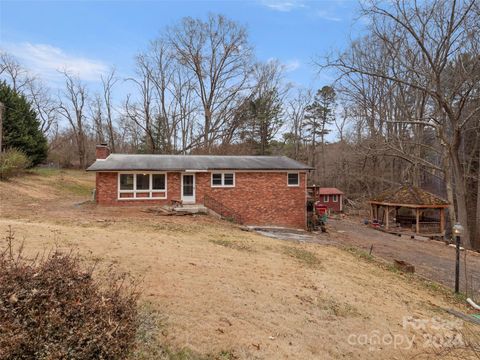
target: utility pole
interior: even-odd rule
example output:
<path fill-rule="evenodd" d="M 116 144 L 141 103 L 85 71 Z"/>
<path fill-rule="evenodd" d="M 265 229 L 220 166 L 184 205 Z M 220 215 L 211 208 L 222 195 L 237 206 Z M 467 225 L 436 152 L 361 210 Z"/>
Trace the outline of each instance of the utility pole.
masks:
<path fill-rule="evenodd" d="M 4 105 L 1 101 L 0 104 L 0 154 L 2 151 L 2 147 L 3 129 L 3 119 L 5 106 Z"/>

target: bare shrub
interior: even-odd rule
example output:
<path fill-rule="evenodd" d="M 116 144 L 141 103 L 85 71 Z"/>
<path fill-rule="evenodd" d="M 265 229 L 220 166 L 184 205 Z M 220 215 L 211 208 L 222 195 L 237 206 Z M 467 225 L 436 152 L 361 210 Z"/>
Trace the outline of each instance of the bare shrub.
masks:
<path fill-rule="evenodd" d="M 11 228 L 6 238 L 6 245 L 0 255 L 0 345 L 0 359 L 126 359 L 133 350 L 138 323 L 136 306 L 138 294 L 133 285 L 126 282 L 123 276 L 116 276 L 112 273 L 108 281 L 98 281 L 93 278 L 93 268 L 86 270 L 82 267 L 78 256 L 54 251 L 40 259 L 27 259 L 22 252 L 22 246 L 15 249 L 13 245 L 14 235 Z"/>
<path fill-rule="evenodd" d="M 0 180 L 5 180 L 11 177 L 16 176 L 22 173 L 30 166 L 30 162 L 27 156 L 21 151 L 14 149 L 9 149 L 4 152 L 0 152 Z"/>

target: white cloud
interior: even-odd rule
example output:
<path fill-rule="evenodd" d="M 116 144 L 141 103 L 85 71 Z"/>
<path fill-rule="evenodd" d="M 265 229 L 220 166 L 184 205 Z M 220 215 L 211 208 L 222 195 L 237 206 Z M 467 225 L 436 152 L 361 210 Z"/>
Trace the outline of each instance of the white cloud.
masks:
<path fill-rule="evenodd" d="M 300 60 L 296 59 L 292 59 L 287 61 L 281 61 L 280 59 L 273 57 L 266 59 L 266 63 L 276 63 L 280 65 L 285 72 L 292 72 L 296 70 L 301 67 L 301 63 Z"/>
<path fill-rule="evenodd" d="M 285 71 L 288 72 L 292 72 L 300 68 L 301 64 L 299 60 L 297 59 L 292 59 L 294 60 L 290 60 L 285 63 Z"/>
<path fill-rule="evenodd" d="M 332 14 L 328 11 L 324 10 L 318 10 L 316 13 L 316 15 L 320 18 L 325 20 L 338 22 L 342 21 L 342 19 Z"/>
<path fill-rule="evenodd" d="M 302 8 L 306 7 L 303 1 L 299 0 L 261 0 L 262 5 L 263 5 L 273 10 L 283 12 L 289 12 L 296 9 Z"/>
<path fill-rule="evenodd" d="M 108 71 L 108 66 L 101 61 L 85 57 L 72 55 L 67 53 L 61 49 L 47 44 L 34 44 L 26 42 L 24 43 L 18 43 L 2 44 L 3 49 L 16 57 L 32 72 L 47 80 L 53 81 L 57 81 L 63 76 L 58 72 L 66 70 L 77 76 L 84 81 L 99 81 L 101 74 Z"/>

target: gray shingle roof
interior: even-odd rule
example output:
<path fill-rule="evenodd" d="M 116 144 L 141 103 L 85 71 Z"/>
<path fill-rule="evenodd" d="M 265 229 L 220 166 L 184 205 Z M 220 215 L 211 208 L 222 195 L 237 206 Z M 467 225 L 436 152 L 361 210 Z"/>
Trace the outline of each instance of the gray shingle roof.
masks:
<path fill-rule="evenodd" d="M 104 160 L 96 160 L 86 171 L 173 171 L 196 170 L 302 170 L 309 170 L 311 167 L 284 156 L 225 156 L 203 155 L 159 155 L 129 154 L 111 154 Z"/>

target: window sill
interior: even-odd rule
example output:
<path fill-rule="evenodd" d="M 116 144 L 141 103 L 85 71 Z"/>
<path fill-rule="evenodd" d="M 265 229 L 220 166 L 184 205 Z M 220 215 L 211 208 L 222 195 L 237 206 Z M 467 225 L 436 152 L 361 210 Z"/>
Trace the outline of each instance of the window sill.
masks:
<path fill-rule="evenodd" d="M 117 198 L 118 201 L 127 201 L 144 200 L 165 200 L 168 198 L 166 197 L 140 197 L 136 198 L 130 197 L 132 198 Z"/>

